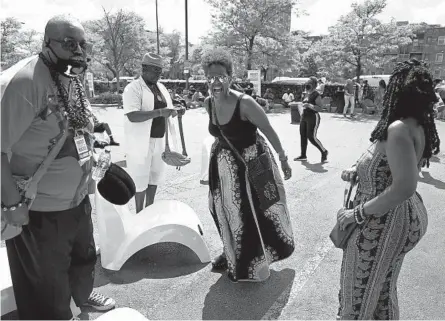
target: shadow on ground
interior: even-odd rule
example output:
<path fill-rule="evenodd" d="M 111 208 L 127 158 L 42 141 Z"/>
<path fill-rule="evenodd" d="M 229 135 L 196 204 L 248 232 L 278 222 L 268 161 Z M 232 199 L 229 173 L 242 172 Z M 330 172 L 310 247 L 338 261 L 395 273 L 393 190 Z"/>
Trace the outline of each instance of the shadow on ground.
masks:
<path fill-rule="evenodd" d="M 288 302 L 292 286 L 295 276 L 295 271 L 291 269 L 285 269 L 277 272 L 272 270 L 270 278 L 265 283 L 244 283 L 242 282 L 234 284 L 224 275 L 211 287 L 205 299 L 202 318 L 204 320 L 261 320 L 267 314 L 267 319 L 277 319 Z"/>
<path fill-rule="evenodd" d="M 193 251 L 181 244 L 173 243 L 158 243 L 143 249 L 132 256 L 123 266 L 120 271 L 113 271 L 105 269 L 100 265 L 100 256 L 96 265 L 95 279 L 94 288 L 101 287 L 110 283 L 115 284 L 129 284 L 137 282 L 143 279 L 165 279 L 188 275 L 196 272 L 208 265 L 201 263 L 198 257 Z"/>
<path fill-rule="evenodd" d="M 306 167 L 306 169 L 315 173 L 324 173 L 329 171 L 323 167 L 323 163 L 310 163 L 306 161 L 300 161 L 301 164 Z"/>
<path fill-rule="evenodd" d="M 435 177 L 432 177 L 430 173 L 425 171 L 422 171 L 421 174 L 423 175 L 419 176 L 419 182 L 420 182 L 431 185 L 439 189 L 445 189 L 445 182 L 442 181 L 434 178 Z"/>
<path fill-rule="evenodd" d="M 351 118 L 349 115 L 346 117 L 341 114 L 333 114 L 333 116 L 332 118 L 339 120 L 351 122 L 357 122 L 368 123 L 378 121 L 380 118 L 380 116 L 376 115 L 370 115 L 359 113 L 361 114 L 357 114 L 355 117 Z"/>

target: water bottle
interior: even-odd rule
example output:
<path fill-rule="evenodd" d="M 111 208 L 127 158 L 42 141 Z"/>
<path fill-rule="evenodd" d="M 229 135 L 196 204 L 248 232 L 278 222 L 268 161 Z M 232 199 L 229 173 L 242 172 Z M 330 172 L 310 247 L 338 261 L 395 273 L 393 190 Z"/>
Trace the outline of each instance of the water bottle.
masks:
<path fill-rule="evenodd" d="M 92 175 L 92 179 L 98 182 L 103 178 L 111 163 L 111 149 L 108 147 L 106 147 L 104 152 L 101 153 L 95 167 L 93 169 Z"/>

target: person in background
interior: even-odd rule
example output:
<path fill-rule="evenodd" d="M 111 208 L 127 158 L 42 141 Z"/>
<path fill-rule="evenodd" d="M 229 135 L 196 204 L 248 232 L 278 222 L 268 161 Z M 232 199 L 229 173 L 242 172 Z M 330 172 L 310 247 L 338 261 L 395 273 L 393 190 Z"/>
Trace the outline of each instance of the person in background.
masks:
<path fill-rule="evenodd" d="M 441 120 L 445 120 L 445 84 L 442 84 L 442 82 L 439 78 L 439 81 L 436 80 L 436 82 L 435 91 L 438 98 L 438 102 L 435 107 L 436 109 L 436 115 L 437 119 Z"/>
<path fill-rule="evenodd" d="M 99 122 L 97 118 L 93 113 L 92 116 L 94 124 L 94 132 L 97 133 L 101 133 L 106 132 L 109 137 L 111 146 L 119 146 L 120 144 L 115 141 L 109 125 L 107 124 L 109 123 Z M 96 141 L 94 143 L 94 147 L 97 148 L 103 148 L 107 146 L 105 144 L 101 142 Z"/>
<path fill-rule="evenodd" d="M 216 138 L 211 150 L 209 174 L 209 210 L 214 220 L 223 243 L 223 253 L 211 262 L 215 270 L 227 270 L 229 279 L 233 282 L 242 281 L 262 282 L 270 276 L 270 263 L 290 257 L 295 247 L 283 182 L 277 165 L 265 139 L 258 133 L 259 129 L 272 145 L 277 153 L 285 179 L 289 179 L 292 173 L 284 150 L 276 133 L 263 110 L 252 97 L 229 89 L 233 68 L 232 59 L 227 50 L 215 49 L 204 54 L 202 60 L 203 69 L 208 80 L 210 95 L 204 102 L 209 115 L 209 133 Z M 246 180 L 244 162 L 249 162 L 264 153 L 271 165 L 271 174 L 264 189 L 268 188 L 272 192 L 270 184 L 278 186 L 273 188 L 274 193 L 278 193 L 280 200 L 266 210 L 260 209 L 259 200 L 254 188 L 250 188 Z M 222 134 L 232 143 L 233 149 Z"/>
<path fill-rule="evenodd" d="M 269 109 L 273 109 L 274 104 L 273 100 L 274 98 L 274 94 L 273 94 L 271 89 L 269 88 L 267 88 L 265 93 L 263 97 L 263 98 L 267 100 L 268 102 Z"/>
<path fill-rule="evenodd" d="M 322 97 L 323 97 L 325 85 L 326 83 L 326 79 L 327 78 L 323 77 L 318 80 L 318 85 L 316 89 Z"/>
<path fill-rule="evenodd" d="M 399 311 L 397 293 L 397 281 L 405 257 L 419 242 L 426 232 L 428 223 L 427 211 L 421 196 L 416 192 L 421 166 L 429 166 L 429 159 L 440 152 L 440 141 L 432 114 L 433 106 L 437 99 L 434 93 L 432 77 L 426 64 L 413 60 L 397 64 L 392 73 L 383 102 L 384 109 L 381 118 L 369 137 L 372 144 L 359 159 L 355 166 L 342 172 L 342 179 L 346 181 L 358 181 L 353 209 L 339 209 L 337 217 L 340 228 L 344 229 L 354 221 L 357 225 L 349 238 L 341 266 L 338 320 L 399 320 Z"/>
<path fill-rule="evenodd" d="M 321 162 L 323 163 L 327 161 L 328 152 L 317 138 L 317 134 L 321 119 L 319 112 L 323 107 L 322 100 L 320 94 L 316 91 L 317 81 L 316 77 L 310 77 L 310 78 L 305 85 L 306 92 L 303 101 L 303 112 L 300 124 L 300 135 L 301 151 L 300 156 L 294 159 L 294 161 L 307 161 L 307 151 L 308 139 L 321 153 Z"/>
<path fill-rule="evenodd" d="M 386 84 L 384 80 L 382 78 L 379 82 L 379 86 L 378 86 L 376 95 L 375 96 L 375 103 L 377 110 L 377 111 L 380 116 L 383 110 L 383 100 L 386 90 Z"/>
<path fill-rule="evenodd" d="M 348 107 L 350 107 L 350 116 L 352 117 L 354 116 L 355 98 L 355 90 L 353 81 L 351 79 L 347 79 L 346 83 L 344 87 L 344 95 L 345 105 L 343 111 L 343 116 L 345 116 L 346 118 Z"/>
<path fill-rule="evenodd" d="M 247 85 L 246 90 L 245 88 L 244 93 L 250 96 L 252 96 L 253 90 L 254 92 L 254 87 L 252 83 L 249 82 Z"/>
<path fill-rule="evenodd" d="M 1 196 L 2 217 L 14 219 L 8 223 L 22 226 L 22 233 L 5 241 L 18 316 L 22 320 L 65 320 L 76 319 L 70 308 L 71 297 L 78 307 L 88 306 L 98 311 L 106 311 L 115 308 L 115 301 L 93 291 L 96 259 L 96 248 L 93 235 L 92 210 L 88 193 L 94 160 L 91 156 L 93 149 L 93 128 L 92 111 L 79 75 L 87 69 L 87 55 L 92 46 L 87 43 L 85 30 L 78 20 L 66 14 L 51 18 L 46 24 L 42 49 L 40 55 L 25 59 L 1 74 Z M 17 177 L 31 177 L 53 149 L 59 144 L 63 144 L 55 159 L 47 166 L 46 171 L 38 182 L 36 197 L 30 206 L 19 191 Z"/>
<path fill-rule="evenodd" d="M 290 89 L 291 88 L 288 88 L 282 97 L 282 99 L 284 102 L 285 107 L 288 107 L 290 103 L 294 101 L 294 96 Z"/>
<path fill-rule="evenodd" d="M 136 186 L 135 200 L 137 213 L 143 209 L 145 199 L 145 207 L 153 204 L 158 186 L 162 181 L 166 165 L 162 159 L 162 154 L 165 149 L 165 134 L 167 129 L 166 118 L 177 115 L 178 110 L 174 107 L 169 93 L 163 84 L 159 82 L 163 66 L 162 57 L 154 53 L 146 53 L 142 61 L 142 76 L 130 83 L 125 89 L 123 95 L 123 100 L 125 119 L 124 126 L 127 169 L 134 181 Z"/>

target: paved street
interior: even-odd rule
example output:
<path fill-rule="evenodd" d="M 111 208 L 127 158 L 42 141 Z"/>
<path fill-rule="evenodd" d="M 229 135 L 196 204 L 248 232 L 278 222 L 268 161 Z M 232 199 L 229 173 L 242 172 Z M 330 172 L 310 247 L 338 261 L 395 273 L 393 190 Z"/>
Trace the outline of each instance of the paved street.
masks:
<path fill-rule="evenodd" d="M 271 278 L 263 284 L 233 284 L 223 275 L 211 272 L 211 264 L 201 265 L 193 252 L 183 246 L 172 244 L 156 245 L 143 250 L 130 259 L 119 272 L 106 271 L 97 265 L 95 288 L 104 294 L 114 297 L 119 306 L 128 306 L 136 309 L 151 320 L 162 319 L 334 319 L 336 315 L 340 265 L 342 252 L 332 246 L 328 236 L 334 224 L 337 211 L 342 205 L 344 183 L 340 178 L 341 170 L 352 165 L 369 144 L 369 135 L 376 122 L 375 118 L 367 117 L 350 120 L 334 114 L 323 113 L 318 137 L 329 151 L 329 162 L 321 166 L 319 152 L 310 144 L 308 150 L 308 163 L 304 164 L 291 161 L 294 176 L 285 183 L 297 249 L 289 259 L 274 264 Z M 429 213 L 429 225 L 427 234 L 416 248 L 406 257 L 399 281 L 399 300 L 402 319 L 445 319 L 445 313 L 445 222 L 443 218 L 445 205 L 445 122 L 437 122 L 438 130 L 442 140 L 442 152 L 429 169 L 424 170 L 418 187 Z M 207 208 L 208 187 L 199 184 L 202 140 L 207 136 L 208 119 L 204 109 L 187 111 L 184 117 L 184 127 L 188 152 L 193 162 L 178 172 L 172 167 L 168 169 L 168 181 L 160 187 L 157 199 L 175 199 L 185 202 L 195 210 L 203 225 L 205 238 L 212 257 L 220 254 L 222 246 L 216 229 Z M 291 125 L 289 112 L 270 114 L 270 119 L 291 159 L 299 155 L 299 142 L 298 125 Z M 98 119 L 109 123 L 116 139 L 123 144 L 122 110 L 96 108 Z M 96 319 L 100 314 L 87 311 L 80 316 L 84 319 Z M 123 155 L 120 147 L 114 149 L 113 160 L 121 160 Z"/>

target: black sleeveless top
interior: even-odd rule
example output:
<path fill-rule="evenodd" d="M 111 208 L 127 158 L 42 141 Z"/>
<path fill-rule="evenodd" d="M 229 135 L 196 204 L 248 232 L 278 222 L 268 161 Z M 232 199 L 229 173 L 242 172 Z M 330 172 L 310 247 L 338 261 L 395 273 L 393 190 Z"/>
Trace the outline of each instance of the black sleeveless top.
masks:
<path fill-rule="evenodd" d="M 160 138 L 164 137 L 166 129 L 166 122 L 164 117 L 155 117 L 157 118 L 153 118 L 150 136 L 152 138 Z M 152 92 L 154 96 L 154 110 L 159 109 L 166 108 L 167 106 L 165 98 L 159 89 L 156 84 L 151 85 L 150 83 L 149 87 Z"/>
<path fill-rule="evenodd" d="M 240 110 L 240 101 L 243 95 L 240 95 L 237 101 L 235 109 L 231 118 L 228 123 L 220 126 L 224 134 L 237 149 L 241 149 L 246 148 L 256 143 L 257 127 L 249 121 L 245 121 L 241 119 Z M 229 147 L 222 136 L 219 129 L 217 125 L 213 124 L 213 107 L 210 99 L 209 101 L 209 112 L 210 116 L 208 129 L 210 134 L 215 137 L 220 138 L 220 143 L 228 149 Z"/>
<path fill-rule="evenodd" d="M 320 95 L 318 91 L 313 91 L 312 93 L 307 96 L 303 99 L 303 103 L 308 103 L 313 105 L 316 106 L 316 100 Z M 317 113 L 317 111 L 315 111 L 309 108 L 305 108 L 303 112 L 303 115 L 306 114 L 308 115 Z"/>

